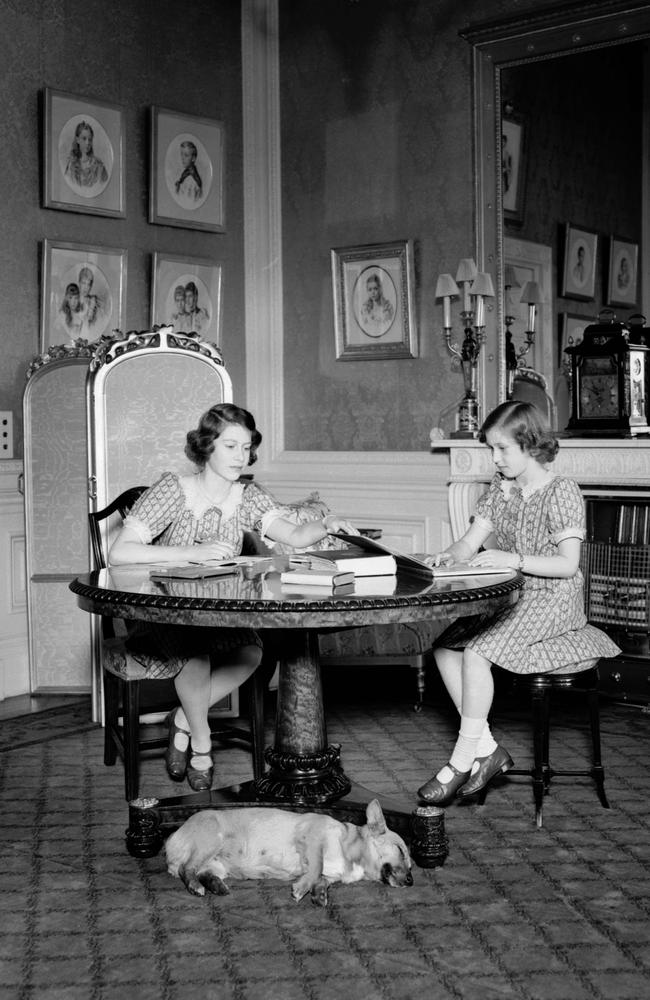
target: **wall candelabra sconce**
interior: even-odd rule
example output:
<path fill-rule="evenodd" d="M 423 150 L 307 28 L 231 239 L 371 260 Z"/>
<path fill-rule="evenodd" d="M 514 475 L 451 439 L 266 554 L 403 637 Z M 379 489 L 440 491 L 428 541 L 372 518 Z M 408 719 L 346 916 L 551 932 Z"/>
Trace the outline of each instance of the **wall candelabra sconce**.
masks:
<path fill-rule="evenodd" d="M 485 299 L 494 297 L 494 290 L 491 276 L 485 272 L 478 272 L 474 259 L 466 258 L 460 261 L 455 280 L 450 273 L 440 274 L 437 280 L 435 295 L 437 300 L 441 300 L 443 309 L 443 330 L 446 346 L 463 375 L 465 394 L 458 407 L 457 430 L 451 433 L 453 437 L 475 437 L 480 427 L 478 374 L 478 366 L 481 348 L 485 341 Z M 452 341 L 452 326 L 451 309 L 452 299 L 462 298 L 460 315 L 463 332 L 462 345 Z"/>
<path fill-rule="evenodd" d="M 512 288 L 522 288 L 517 279 L 514 267 L 507 265 L 505 271 L 505 278 L 504 282 L 506 303 L 505 328 L 505 348 L 507 383 L 506 387 L 507 399 L 511 399 L 517 369 L 523 366 L 523 359 L 534 344 L 537 307 L 543 301 L 538 282 L 530 280 L 525 283 L 521 292 L 520 301 L 528 305 L 527 328 L 524 334 L 524 341 L 518 349 L 514 345 L 511 328 L 516 319 L 512 314 Z"/>

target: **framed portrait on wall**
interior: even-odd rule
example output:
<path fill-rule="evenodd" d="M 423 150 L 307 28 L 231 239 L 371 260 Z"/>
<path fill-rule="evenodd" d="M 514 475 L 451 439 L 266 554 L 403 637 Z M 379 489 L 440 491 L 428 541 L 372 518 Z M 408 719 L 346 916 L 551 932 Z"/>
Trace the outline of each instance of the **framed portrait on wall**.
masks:
<path fill-rule="evenodd" d="M 117 217 L 125 217 L 124 125 L 122 109 L 118 106 L 46 88 L 44 95 L 43 162 L 44 166 L 43 207 L 83 213 Z"/>
<path fill-rule="evenodd" d="M 565 227 L 564 254 L 561 295 L 564 297 L 587 301 L 594 299 L 595 295 L 596 267 L 598 240 L 598 234 L 590 230 L 577 227 L 568 222 Z"/>
<path fill-rule="evenodd" d="M 637 301 L 638 269 L 638 244 L 634 242 L 611 235 L 609 243 L 609 260 L 607 294 L 607 304 L 611 306 L 635 307 Z"/>
<path fill-rule="evenodd" d="M 151 325 L 172 326 L 175 332 L 198 333 L 202 339 L 220 347 L 221 329 L 221 266 L 210 259 L 181 257 L 155 253 L 153 257 L 153 273 L 151 303 Z"/>
<path fill-rule="evenodd" d="M 338 360 L 347 360 L 411 358 L 418 356 L 417 335 L 413 299 L 413 250 L 411 240 L 388 243 L 331 249 L 331 262 L 333 287 L 336 354 Z"/>
<path fill-rule="evenodd" d="M 127 253 L 125 249 L 55 242 L 45 239 L 42 243 L 41 353 L 46 352 L 50 346 L 73 343 L 80 338 L 92 341 L 117 329 L 123 329 L 126 291 L 126 269 Z"/>
<path fill-rule="evenodd" d="M 501 123 L 501 148 L 503 212 L 505 220 L 519 224 L 523 223 L 524 208 L 527 122 L 524 115 L 504 112 Z"/>
<path fill-rule="evenodd" d="M 222 122 L 153 107 L 151 113 L 149 222 L 153 223 L 216 232 L 225 232 L 224 178 L 225 168 L 225 131 Z"/>

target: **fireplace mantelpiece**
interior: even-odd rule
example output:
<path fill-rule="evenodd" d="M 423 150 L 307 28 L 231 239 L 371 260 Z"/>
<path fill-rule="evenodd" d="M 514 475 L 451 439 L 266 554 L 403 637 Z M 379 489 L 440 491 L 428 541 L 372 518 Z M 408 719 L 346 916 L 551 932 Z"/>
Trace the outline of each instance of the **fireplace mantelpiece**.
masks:
<path fill-rule="evenodd" d="M 559 473 L 573 477 L 588 494 L 605 493 L 610 496 L 621 491 L 650 496 L 650 438 L 628 439 L 605 439 L 561 438 L 559 453 L 553 466 Z M 458 539 L 465 531 L 476 500 L 494 474 L 494 468 L 488 448 L 475 439 L 443 439 L 432 443 L 432 451 L 448 451 L 450 464 L 449 499 L 450 524 L 453 538 Z"/>

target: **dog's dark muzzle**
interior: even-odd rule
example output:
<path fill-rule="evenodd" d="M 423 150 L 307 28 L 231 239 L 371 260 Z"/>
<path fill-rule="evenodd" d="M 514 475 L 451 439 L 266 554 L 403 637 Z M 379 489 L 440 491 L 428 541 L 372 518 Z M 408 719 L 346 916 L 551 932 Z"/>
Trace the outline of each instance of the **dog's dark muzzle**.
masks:
<path fill-rule="evenodd" d="M 383 883 L 394 887 L 409 887 L 413 885 L 413 878 L 410 870 L 404 868 L 400 869 L 396 869 L 388 863 L 382 865 L 381 874 L 381 879 Z"/>

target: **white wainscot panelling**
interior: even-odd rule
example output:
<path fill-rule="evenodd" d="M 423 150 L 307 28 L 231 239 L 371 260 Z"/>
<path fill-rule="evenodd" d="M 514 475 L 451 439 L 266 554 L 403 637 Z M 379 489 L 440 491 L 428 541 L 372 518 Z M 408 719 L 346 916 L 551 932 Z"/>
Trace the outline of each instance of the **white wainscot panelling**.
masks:
<path fill-rule="evenodd" d="M 0 464 L 0 699 L 28 693 L 30 689 L 27 626 L 27 612 L 25 566 L 25 546 L 23 497 L 17 488 L 22 466 L 18 460 L 2 460 Z"/>
<path fill-rule="evenodd" d="M 332 510 L 351 521 L 359 528 L 381 528 L 383 542 L 390 547 L 406 552 L 437 552 L 449 542 L 450 534 L 447 488 L 449 474 L 447 456 L 418 452 L 397 453 L 301 452 L 284 452 L 266 466 L 255 465 L 255 478 L 284 502 L 299 500 L 316 491 Z"/>

